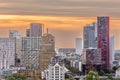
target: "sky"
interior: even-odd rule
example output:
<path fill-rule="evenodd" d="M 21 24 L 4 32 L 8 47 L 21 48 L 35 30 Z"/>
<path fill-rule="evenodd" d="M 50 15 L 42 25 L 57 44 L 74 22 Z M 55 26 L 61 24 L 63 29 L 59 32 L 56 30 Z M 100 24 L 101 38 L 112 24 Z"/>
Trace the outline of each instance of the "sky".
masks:
<path fill-rule="evenodd" d="M 97 15 L 98 16 L 109 16 L 110 18 L 110 36 L 115 36 L 115 48 L 118 49 L 120 48 L 120 41 L 119 43 L 120 37 L 120 0 L 0 0 L 0 37 L 7 37 L 8 35 L 8 30 L 19 30 L 22 36 L 25 36 L 25 31 L 28 27 L 29 28 L 30 23 L 41 23 L 45 25 L 45 28 L 48 28 L 50 33 L 51 33 L 55 36 L 56 42 L 56 47 L 75 47 L 75 38 L 78 37 L 83 37 L 83 27 L 87 24 L 91 24 L 92 22 L 96 22 Z"/>

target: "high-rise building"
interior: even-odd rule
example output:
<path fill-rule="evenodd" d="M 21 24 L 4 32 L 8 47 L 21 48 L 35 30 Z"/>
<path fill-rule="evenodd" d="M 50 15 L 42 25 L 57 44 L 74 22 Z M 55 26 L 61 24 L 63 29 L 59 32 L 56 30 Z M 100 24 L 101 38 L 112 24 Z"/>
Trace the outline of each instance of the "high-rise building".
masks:
<path fill-rule="evenodd" d="M 9 38 L 15 38 L 15 65 L 18 66 L 20 65 L 21 55 L 21 37 L 18 31 L 16 30 L 10 30 L 9 33 Z"/>
<path fill-rule="evenodd" d="M 114 36 L 113 36 L 111 37 L 110 38 L 110 65 L 111 69 L 113 66 L 113 62 L 115 58 L 113 57 L 115 57 L 114 50 Z"/>
<path fill-rule="evenodd" d="M 0 69 L 9 69 L 11 66 L 15 66 L 15 38 L 0 38 Z"/>
<path fill-rule="evenodd" d="M 48 66 L 52 57 L 54 57 L 56 53 L 55 52 L 55 41 L 54 36 L 48 33 L 46 35 L 45 33 L 42 37 L 42 40 L 40 50 L 40 75 L 41 73 L 41 72 L 45 70 L 45 68 L 46 70 Z"/>
<path fill-rule="evenodd" d="M 97 47 L 96 36 L 96 28 L 97 26 L 93 23 L 94 24 L 86 25 L 84 28 L 84 36 L 83 34 L 84 40 L 84 48 L 91 48 L 89 47 L 96 48 Z"/>
<path fill-rule="evenodd" d="M 110 53 L 109 48 L 109 17 L 105 17 L 107 16 L 103 17 L 105 16 L 101 17 L 97 17 L 98 31 L 98 48 L 102 49 L 101 50 L 101 55 L 102 59 L 101 57 L 102 63 L 102 68 L 105 68 L 103 69 L 108 68 L 106 69 L 110 68 L 110 58 L 109 60 L 110 56 L 109 51 Z"/>
<path fill-rule="evenodd" d="M 21 50 L 22 54 L 21 65 L 25 67 L 26 67 L 27 70 L 39 70 L 39 65 L 40 67 L 39 63 L 40 49 L 41 41 L 41 37 L 23 37 L 22 39 L 22 43 Z"/>
<path fill-rule="evenodd" d="M 31 23 L 30 25 L 31 35 L 30 33 L 31 37 L 41 37 L 42 35 L 42 30 L 43 24 L 37 23 Z"/>
<path fill-rule="evenodd" d="M 30 37 L 30 29 L 26 29 L 26 37 Z"/>
<path fill-rule="evenodd" d="M 76 38 L 76 54 L 77 54 L 81 55 L 82 53 L 82 38 Z"/>

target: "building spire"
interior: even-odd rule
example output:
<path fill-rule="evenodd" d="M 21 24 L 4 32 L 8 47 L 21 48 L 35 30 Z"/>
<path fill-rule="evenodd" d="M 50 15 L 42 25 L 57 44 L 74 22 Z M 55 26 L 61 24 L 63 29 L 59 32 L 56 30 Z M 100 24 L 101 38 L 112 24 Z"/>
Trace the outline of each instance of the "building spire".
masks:
<path fill-rule="evenodd" d="M 48 27 L 47 29 L 47 35 L 48 33 Z"/>

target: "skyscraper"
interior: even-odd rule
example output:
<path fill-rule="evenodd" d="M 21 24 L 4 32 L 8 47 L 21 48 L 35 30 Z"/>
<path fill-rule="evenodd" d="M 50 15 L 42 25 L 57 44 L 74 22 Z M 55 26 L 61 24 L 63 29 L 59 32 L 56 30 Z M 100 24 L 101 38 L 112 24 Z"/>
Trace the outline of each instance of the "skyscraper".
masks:
<path fill-rule="evenodd" d="M 105 68 L 103 69 L 107 68 L 107 70 L 110 66 L 109 59 L 110 55 L 109 57 L 109 17 L 103 17 L 105 16 L 101 17 L 97 17 L 98 29 L 98 48 L 102 49 L 101 50 L 101 55 L 102 59 L 101 57 L 102 63 L 102 68 Z"/>
<path fill-rule="evenodd" d="M 9 69 L 11 66 L 15 66 L 15 38 L 0 38 L 0 69 Z"/>
<path fill-rule="evenodd" d="M 111 69 L 113 66 L 113 62 L 115 58 L 113 57 L 115 57 L 114 54 L 115 56 L 114 52 L 115 54 L 114 49 L 114 36 L 113 36 L 111 37 L 110 38 L 110 65 Z"/>
<path fill-rule="evenodd" d="M 41 41 L 41 37 L 23 37 L 22 39 L 22 43 L 21 50 L 22 54 L 21 65 L 25 67 L 26 67 L 27 70 L 38 70 L 39 68 L 39 60 L 40 56 L 39 58 L 40 54 L 40 49 Z"/>
<path fill-rule="evenodd" d="M 50 34 L 47 32 L 47 34 L 45 34 L 42 36 L 42 40 L 40 50 L 40 73 L 46 69 L 47 69 L 48 66 L 50 62 L 51 58 L 55 56 L 55 41 L 54 36 Z"/>
<path fill-rule="evenodd" d="M 82 53 L 82 38 L 76 38 L 76 54 L 77 54 L 81 55 Z"/>
<path fill-rule="evenodd" d="M 31 37 L 41 37 L 42 35 L 42 28 L 43 24 L 37 23 L 31 23 L 30 25 L 31 33 Z"/>
<path fill-rule="evenodd" d="M 84 41 L 84 48 L 88 48 L 91 47 L 96 48 L 97 46 L 96 38 L 95 34 L 96 30 L 95 32 L 96 28 L 94 27 L 98 27 L 92 24 L 89 25 L 86 25 L 84 28 L 84 35 L 83 33 Z"/>
<path fill-rule="evenodd" d="M 26 29 L 26 37 L 30 37 L 30 29 Z"/>
<path fill-rule="evenodd" d="M 9 38 L 14 38 L 15 40 L 15 66 L 19 66 L 20 65 L 21 55 L 21 37 L 19 31 L 15 30 L 9 30 Z"/>

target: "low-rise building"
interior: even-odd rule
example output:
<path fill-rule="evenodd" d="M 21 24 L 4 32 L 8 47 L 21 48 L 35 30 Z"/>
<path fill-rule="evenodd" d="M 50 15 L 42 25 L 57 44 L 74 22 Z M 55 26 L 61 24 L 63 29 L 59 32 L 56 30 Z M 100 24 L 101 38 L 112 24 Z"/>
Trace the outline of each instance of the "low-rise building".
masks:
<path fill-rule="evenodd" d="M 43 74 L 42 77 L 43 78 L 45 78 L 47 80 L 65 80 L 65 71 L 66 73 L 64 63 L 62 59 L 60 57 L 56 56 L 53 58 L 52 59 L 48 67 L 48 69 L 47 69 L 43 72 L 41 73 Z"/>

